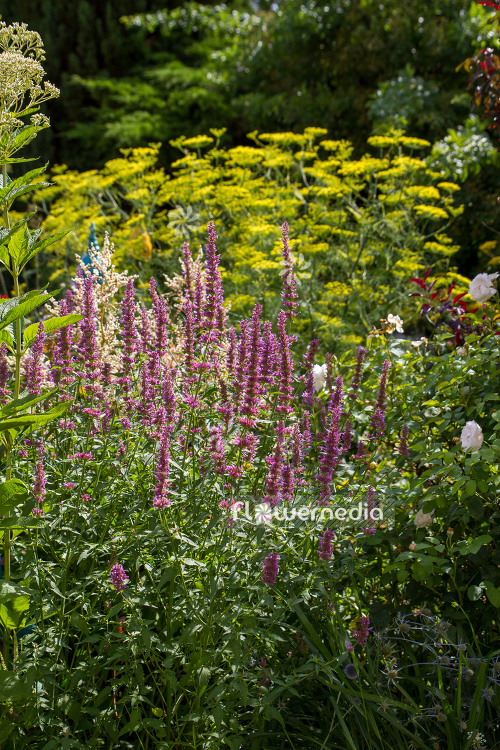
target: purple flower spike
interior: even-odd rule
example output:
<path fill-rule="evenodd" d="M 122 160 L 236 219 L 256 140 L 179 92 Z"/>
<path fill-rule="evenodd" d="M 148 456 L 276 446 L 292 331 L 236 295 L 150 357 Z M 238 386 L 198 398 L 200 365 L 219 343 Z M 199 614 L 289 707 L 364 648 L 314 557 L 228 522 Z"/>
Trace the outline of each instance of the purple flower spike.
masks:
<path fill-rule="evenodd" d="M 136 353 L 138 346 L 138 337 L 135 322 L 134 279 L 130 279 L 127 284 L 126 292 L 121 309 L 121 333 L 123 345 L 122 354 L 122 377 L 120 381 L 126 394 L 130 391 L 131 381 L 130 377 L 136 361 Z"/>
<path fill-rule="evenodd" d="M 250 333 L 250 349 L 247 375 L 245 384 L 244 403 L 242 409 L 242 413 L 251 417 L 257 415 L 257 408 L 261 391 L 260 383 L 262 374 L 261 369 L 261 362 L 262 346 L 260 334 L 260 317 L 262 313 L 262 305 L 258 303 L 255 305 L 252 317 Z"/>
<path fill-rule="evenodd" d="M 29 393 L 33 395 L 38 395 L 41 393 L 42 373 L 42 364 L 44 347 L 45 333 L 44 325 L 41 321 L 38 326 L 37 333 L 31 347 L 26 369 L 26 383 Z"/>
<path fill-rule="evenodd" d="M 0 345 L 0 404 L 6 404 L 10 397 L 10 391 L 7 386 L 9 378 L 9 372 L 6 358 L 7 352 L 6 344 L 2 343 Z"/>
<path fill-rule="evenodd" d="M 162 434 L 156 472 L 155 476 L 156 480 L 156 484 L 153 505 L 157 508 L 162 509 L 170 505 L 172 501 L 167 497 L 168 490 L 170 437 L 170 430 L 168 425 L 164 425 Z"/>
<path fill-rule="evenodd" d="M 318 556 L 324 561 L 327 562 L 331 560 L 332 555 L 333 551 L 332 546 L 332 539 L 334 536 L 334 532 L 328 529 L 327 529 L 321 539 L 319 547 L 317 551 Z"/>
<path fill-rule="evenodd" d="M 340 431 L 339 429 L 341 410 L 339 405 L 332 411 L 331 422 L 326 437 L 325 445 L 319 461 L 320 473 L 318 480 L 321 484 L 320 503 L 324 505 L 331 495 L 331 484 L 333 473 L 337 466 L 340 454 L 339 446 L 340 438 Z"/>
<path fill-rule="evenodd" d="M 223 306 L 223 288 L 219 268 L 220 255 L 217 254 L 216 243 L 217 237 L 214 222 L 208 223 L 208 233 L 209 241 L 206 247 L 205 297 L 202 316 L 202 325 L 204 331 L 201 340 L 205 342 L 217 343 L 225 328 L 225 314 Z"/>
<path fill-rule="evenodd" d="M 33 492 L 37 506 L 32 510 L 32 515 L 37 516 L 43 516 L 43 504 L 46 494 L 46 480 L 43 457 L 37 459 L 35 471 L 35 478 Z"/>
<path fill-rule="evenodd" d="M 356 365 L 354 375 L 351 382 L 351 391 L 348 395 L 352 398 L 358 398 L 357 393 L 361 380 L 362 375 L 361 371 L 362 367 L 366 354 L 366 349 L 362 347 L 359 347 L 356 358 Z"/>
<path fill-rule="evenodd" d="M 83 318 L 80 323 L 81 338 L 80 341 L 80 354 L 83 361 L 84 371 L 84 378 L 89 384 L 89 389 L 96 392 L 100 390 L 97 384 L 101 375 L 100 354 L 97 342 L 96 328 L 95 326 L 96 314 L 95 301 L 93 287 L 93 279 L 90 277 L 84 279 L 83 286 L 83 295 L 82 310 Z"/>
<path fill-rule="evenodd" d="M 277 554 L 271 554 L 261 563 L 261 567 L 263 572 L 262 577 L 262 581 L 270 586 L 275 585 L 278 572 L 279 572 L 279 562 L 280 556 Z"/>
<path fill-rule="evenodd" d="M 286 332 L 286 321 L 287 317 L 285 311 L 281 310 L 278 315 L 278 326 L 281 358 L 280 359 L 280 371 L 279 375 L 280 379 L 279 387 L 278 404 L 276 408 L 276 413 L 287 414 L 293 412 L 292 397 L 293 393 L 292 372 L 292 363 L 290 351 L 290 338 Z"/>
<path fill-rule="evenodd" d="M 124 591 L 127 586 L 127 582 L 129 578 L 125 570 L 121 564 L 117 563 L 112 566 L 110 573 L 111 582 L 114 586 L 117 592 Z"/>
<path fill-rule="evenodd" d="M 166 305 L 164 298 L 159 295 L 158 296 L 155 279 L 150 279 L 150 289 L 153 305 L 153 310 L 155 325 L 155 344 L 156 350 L 160 355 L 165 351 L 167 342 L 167 327 L 168 317 Z"/>
<path fill-rule="evenodd" d="M 266 456 L 266 462 L 268 466 L 268 473 L 265 481 L 266 491 L 263 502 L 268 503 L 271 508 L 279 504 L 281 499 L 280 490 L 282 470 L 283 454 L 285 431 L 284 423 L 280 422 L 277 426 L 277 436 L 273 456 Z"/>
<path fill-rule="evenodd" d="M 192 254 L 189 247 L 189 243 L 185 242 L 182 251 L 183 259 L 181 264 L 184 275 L 185 293 L 192 305 L 194 301 L 193 286 L 193 265 Z"/>
<path fill-rule="evenodd" d="M 272 323 L 269 321 L 265 321 L 263 328 L 262 363 L 261 366 L 261 384 L 270 384 L 274 382 L 277 370 L 277 357 L 278 341 L 276 336 L 272 331 Z"/>
<path fill-rule="evenodd" d="M 400 455 L 407 457 L 410 455 L 410 452 L 407 445 L 407 440 L 409 432 L 409 426 L 405 424 L 402 429 L 400 442 L 398 447 L 398 451 Z"/>
<path fill-rule="evenodd" d="M 354 637 L 355 635 L 357 645 L 364 646 L 370 632 L 373 628 L 370 625 L 370 621 L 368 617 L 360 617 L 360 625 L 359 630 L 353 632 Z"/>

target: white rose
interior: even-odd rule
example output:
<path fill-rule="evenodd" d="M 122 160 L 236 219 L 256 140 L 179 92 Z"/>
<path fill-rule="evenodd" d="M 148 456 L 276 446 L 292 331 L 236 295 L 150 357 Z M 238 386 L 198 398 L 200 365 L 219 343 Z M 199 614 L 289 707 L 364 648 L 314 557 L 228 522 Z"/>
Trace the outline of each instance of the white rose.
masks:
<path fill-rule="evenodd" d="M 483 441 L 483 433 L 481 427 L 474 421 L 468 421 L 464 427 L 461 434 L 461 441 L 463 450 L 466 451 L 471 448 L 471 452 L 476 452 L 481 448 Z"/>
<path fill-rule="evenodd" d="M 322 390 L 324 386 L 326 381 L 327 365 L 325 364 L 321 365 L 315 364 L 313 368 L 313 379 L 315 392 L 316 391 Z"/>
<path fill-rule="evenodd" d="M 496 292 L 493 282 L 498 278 L 499 274 L 500 273 L 496 272 L 491 274 L 482 273 L 477 275 L 471 282 L 469 288 L 469 293 L 476 301 L 481 303 L 485 302 L 493 296 Z"/>
<path fill-rule="evenodd" d="M 433 511 L 430 513 L 424 514 L 422 510 L 419 510 L 414 519 L 414 522 L 417 528 L 423 528 L 428 526 L 432 523 L 433 519 Z"/>
<path fill-rule="evenodd" d="M 397 332 L 402 333 L 404 332 L 402 319 L 398 316 L 396 316 L 389 314 L 387 318 L 387 323 L 388 321 L 390 327 L 388 332 L 392 332 L 395 329 Z"/>

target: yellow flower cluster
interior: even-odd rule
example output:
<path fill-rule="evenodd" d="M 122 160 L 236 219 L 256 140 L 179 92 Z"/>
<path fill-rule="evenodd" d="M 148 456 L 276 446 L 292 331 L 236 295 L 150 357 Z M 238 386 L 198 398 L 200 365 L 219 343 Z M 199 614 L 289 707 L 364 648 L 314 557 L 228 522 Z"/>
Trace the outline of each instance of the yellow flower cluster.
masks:
<path fill-rule="evenodd" d="M 409 278 L 431 262 L 437 273 L 453 274 L 449 259 L 456 250 L 444 230 L 463 209 L 452 194 L 460 187 L 440 180 L 414 152 L 430 145 L 425 141 L 407 137 L 400 131 L 368 139 L 368 144 L 380 151 L 354 160 L 349 142 L 324 139 L 325 129 L 309 128 L 303 133 L 253 133 L 248 136 L 255 145 L 223 149 L 218 145 L 222 131 L 211 131 L 217 140 L 205 135 L 173 141 L 182 156 L 172 164 L 170 175 L 155 166 L 160 144 L 121 151 L 121 157 L 108 162 L 102 170 L 77 173 L 60 166 L 51 176 L 54 185 L 43 192 L 51 208 L 44 227 L 50 233 L 71 225 L 76 228 L 57 249 L 52 280 L 58 277 L 65 262 L 85 247 L 90 222 L 94 220 L 99 234 L 109 231 L 116 248 L 115 261 L 127 268 L 150 262 L 173 271 L 183 242 L 187 239 L 196 253 L 205 240 L 207 223 L 214 219 L 219 233 L 227 300 L 231 303 L 231 312 L 248 315 L 255 301 L 261 301 L 269 313 L 277 309 L 281 287 L 280 224 L 289 221 L 293 257 L 300 255 L 309 265 L 299 284 L 304 310 L 297 325 L 308 336 L 312 331 L 331 347 L 343 348 L 356 342 L 385 314 L 388 306 L 404 316 Z"/>

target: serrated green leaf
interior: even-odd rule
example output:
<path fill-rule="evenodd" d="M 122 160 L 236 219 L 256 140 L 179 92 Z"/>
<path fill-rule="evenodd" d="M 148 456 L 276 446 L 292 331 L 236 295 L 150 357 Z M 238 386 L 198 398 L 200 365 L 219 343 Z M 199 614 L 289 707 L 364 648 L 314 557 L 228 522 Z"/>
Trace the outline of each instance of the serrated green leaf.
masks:
<path fill-rule="evenodd" d="M 18 266 L 20 260 L 26 252 L 29 246 L 30 234 L 27 225 L 23 227 L 11 237 L 8 246 L 8 251 L 9 255 Z"/>
<path fill-rule="evenodd" d="M 20 263 L 20 272 L 24 268 L 27 263 L 41 250 L 53 244 L 67 235 L 72 230 L 71 228 L 66 230 L 59 232 L 47 237 L 40 241 L 35 243 L 30 249 L 28 253 L 23 257 Z"/>
<path fill-rule="evenodd" d="M 26 485 L 18 479 L 12 479 L 7 481 L 0 483 L 0 513 L 4 514 L 13 510 L 27 500 L 28 491 Z"/>
<path fill-rule="evenodd" d="M 57 392 L 57 388 L 50 389 L 51 390 L 35 396 L 24 391 L 22 396 L 18 399 L 12 400 L 7 404 L 0 408 L 0 418 L 15 414 L 21 410 L 27 409 L 44 400 Z"/>
<path fill-rule="evenodd" d="M 48 301 L 53 295 L 52 293 L 32 297 L 12 308 L 8 314 L 3 319 L 0 319 L 0 330 L 6 327 L 11 323 L 27 315 L 35 309 Z"/>
<path fill-rule="evenodd" d="M 6 518 L 0 519 L 0 529 L 16 529 L 39 528 L 44 524 L 44 520 L 42 518 L 35 516 L 10 516 Z"/>
<path fill-rule="evenodd" d="M 0 703 L 9 703 L 28 697 L 31 691 L 25 682 L 13 672 L 6 670 L 0 670 Z"/>
<path fill-rule="evenodd" d="M 62 416 L 69 406 L 69 402 L 65 402 L 59 404 L 43 414 L 27 415 L 17 416 L 0 422 L 0 433 L 10 429 L 23 429 L 28 426 L 38 427 L 46 424 L 49 422 Z"/>
<path fill-rule="evenodd" d="M 16 233 L 23 225 L 27 225 L 31 218 L 35 216 L 37 212 L 36 211 L 28 214 L 22 219 L 16 221 L 14 225 L 10 229 L 4 228 L 0 228 L 0 245 L 6 244 L 10 237 Z"/>

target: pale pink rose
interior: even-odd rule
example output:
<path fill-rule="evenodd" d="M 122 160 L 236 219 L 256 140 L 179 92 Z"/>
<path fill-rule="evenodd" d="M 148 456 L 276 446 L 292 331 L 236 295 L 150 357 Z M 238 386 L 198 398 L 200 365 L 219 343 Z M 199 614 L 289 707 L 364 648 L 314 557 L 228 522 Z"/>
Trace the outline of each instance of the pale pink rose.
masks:
<path fill-rule="evenodd" d="M 433 511 L 430 513 L 424 514 L 422 510 L 419 510 L 414 519 L 414 522 L 417 528 L 423 528 L 428 526 L 432 523 L 433 519 Z"/>
<path fill-rule="evenodd" d="M 497 292 L 493 283 L 498 277 L 500 273 L 496 272 L 492 274 L 483 273 L 478 275 L 470 282 L 469 293 L 476 301 L 481 303 L 485 302 L 493 296 Z"/>
<path fill-rule="evenodd" d="M 461 441 L 463 450 L 466 451 L 470 448 L 472 452 L 476 452 L 481 448 L 483 441 L 483 433 L 481 427 L 474 421 L 468 421 L 464 427 L 461 434 Z"/>
<path fill-rule="evenodd" d="M 313 368 L 313 374 L 314 388 L 316 392 L 322 390 L 326 382 L 327 366 L 326 364 L 321 365 L 315 364 Z"/>

